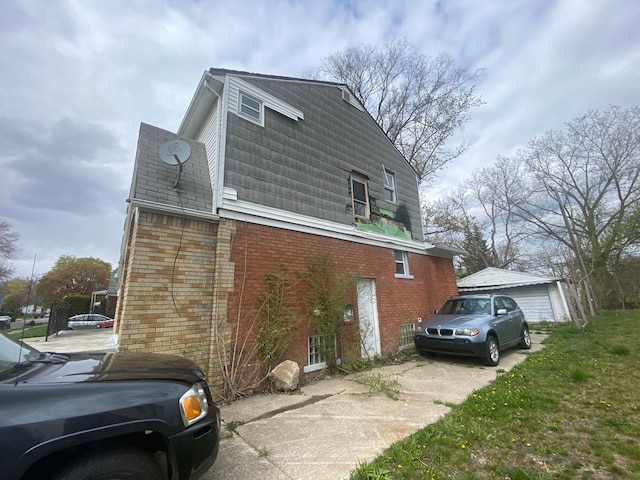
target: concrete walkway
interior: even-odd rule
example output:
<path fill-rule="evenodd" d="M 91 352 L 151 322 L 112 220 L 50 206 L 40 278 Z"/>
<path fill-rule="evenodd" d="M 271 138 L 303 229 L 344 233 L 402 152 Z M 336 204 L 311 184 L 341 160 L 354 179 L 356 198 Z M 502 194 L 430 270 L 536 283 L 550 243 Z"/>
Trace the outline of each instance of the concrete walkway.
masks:
<path fill-rule="evenodd" d="M 474 359 L 441 356 L 425 359 L 417 355 L 410 362 L 377 368 L 372 371 L 321 380 L 304 386 L 294 394 L 255 395 L 221 407 L 223 427 L 220 451 L 216 463 L 202 479 L 207 480 L 332 480 L 348 478 L 350 473 L 360 462 L 373 460 L 393 443 L 436 421 L 451 410 L 445 404 L 459 404 L 472 393 L 495 380 L 499 373 L 508 371 L 526 358 L 527 354 L 540 350 L 545 335 L 532 333 L 533 346 L 530 351 L 515 349 L 503 352 L 499 368 L 486 367 Z M 117 351 L 111 329 L 66 331 L 49 339 L 25 339 L 28 343 L 42 351 L 76 352 L 83 351 Z M 400 400 L 393 400 L 380 391 L 372 392 L 359 378 L 375 377 L 387 382 L 397 381 L 400 386 Z"/>
<path fill-rule="evenodd" d="M 525 359 L 528 353 L 540 350 L 545 334 L 532 334 L 533 346 L 530 351 L 514 349 L 504 352 L 498 368 L 486 367 L 474 359 L 438 356 L 432 359 L 425 359 L 416 355 L 415 359 L 406 363 L 378 368 L 360 375 L 376 376 L 388 381 L 398 380 L 400 387 L 400 400 L 393 400 L 381 392 L 370 392 L 367 386 L 357 381 L 358 374 L 327 379 L 303 386 L 297 394 L 256 395 L 220 408 L 224 424 L 234 426 L 233 433 L 223 430 L 219 456 L 211 470 L 204 476 L 203 480 L 244 480 L 249 479 L 272 480 L 332 480 L 348 478 L 350 473 L 360 462 L 373 460 L 393 443 L 436 421 L 451 410 L 444 404 L 459 404 L 476 390 L 494 381 L 500 372 L 507 371 Z"/>

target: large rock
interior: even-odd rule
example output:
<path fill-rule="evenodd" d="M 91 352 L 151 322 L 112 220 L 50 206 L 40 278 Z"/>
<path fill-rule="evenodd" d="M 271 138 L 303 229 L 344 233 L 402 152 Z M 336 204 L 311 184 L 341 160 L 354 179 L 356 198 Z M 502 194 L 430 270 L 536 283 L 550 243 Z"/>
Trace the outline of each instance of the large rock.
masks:
<path fill-rule="evenodd" d="M 292 391 L 298 389 L 300 369 L 297 363 L 290 360 L 286 360 L 278 365 L 269 373 L 269 377 L 273 379 L 275 387 L 277 391 Z"/>

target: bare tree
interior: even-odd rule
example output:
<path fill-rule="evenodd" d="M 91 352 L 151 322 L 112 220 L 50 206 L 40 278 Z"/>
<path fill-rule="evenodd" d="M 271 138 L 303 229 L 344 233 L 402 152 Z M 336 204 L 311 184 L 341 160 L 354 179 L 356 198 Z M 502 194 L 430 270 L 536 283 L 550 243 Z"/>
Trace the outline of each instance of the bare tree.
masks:
<path fill-rule="evenodd" d="M 475 171 L 470 178 L 451 191 L 442 199 L 432 204 L 428 204 L 424 212 L 428 222 L 427 235 L 465 250 L 470 254 L 462 258 L 462 267 L 469 272 L 476 271 L 481 267 L 492 267 L 524 270 L 530 265 L 524 244 L 528 238 L 527 225 L 517 213 L 517 207 L 510 202 L 522 202 L 526 197 L 526 186 L 523 182 L 523 173 L 522 162 L 500 157 L 492 165 Z M 437 232 L 439 236 L 432 236 Z"/>
<path fill-rule="evenodd" d="M 521 162 L 503 157 L 498 157 L 492 165 L 475 171 L 470 179 L 466 183 L 466 187 L 470 194 L 474 203 L 480 207 L 483 213 L 483 219 L 488 238 L 488 243 L 497 267 L 521 270 L 525 269 L 528 263 L 523 255 L 522 243 L 527 236 L 527 227 L 521 217 L 517 215 L 517 206 L 527 198 L 527 187 L 523 179 L 523 166 Z"/>
<path fill-rule="evenodd" d="M 404 39 L 387 42 L 381 49 L 370 45 L 348 48 L 325 58 L 316 74 L 347 85 L 417 172 L 421 180 L 427 183 L 433 180 L 437 173 L 465 151 L 470 143 L 466 140 L 450 148 L 448 142 L 468 120 L 471 109 L 484 103 L 474 92 L 481 74 L 481 70 L 474 70 L 457 65 L 451 56 L 443 53 L 433 58 L 416 53 Z"/>
<path fill-rule="evenodd" d="M 13 267 L 9 264 L 9 260 L 13 258 L 19 251 L 17 244 L 19 237 L 19 235 L 11 230 L 11 225 L 3 219 L 0 219 L 0 281 L 7 279 L 13 272 Z"/>
<path fill-rule="evenodd" d="M 640 107 L 627 108 L 612 107 L 604 112 L 593 110 L 567 123 L 565 131 L 549 131 L 540 138 L 531 141 L 527 150 L 520 153 L 530 174 L 528 198 L 518 205 L 518 214 L 536 228 L 536 234 L 564 244 L 584 266 L 582 274 L 593 280 L 596 296 L 609 304 L 614 284 L 611 274 L 622 257 L 640 243 Z"/>

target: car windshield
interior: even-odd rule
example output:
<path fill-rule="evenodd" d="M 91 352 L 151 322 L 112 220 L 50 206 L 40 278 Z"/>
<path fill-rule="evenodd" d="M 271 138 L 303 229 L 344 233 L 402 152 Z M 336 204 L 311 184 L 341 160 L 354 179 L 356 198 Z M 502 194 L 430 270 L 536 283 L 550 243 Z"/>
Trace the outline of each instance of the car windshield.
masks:
<path fill-rule="evenodd" d="M 455 299 L 449 299 L 437 313 L 442 314 L 478 315 L 487 315 L 491 313 L 491 306 L 490 299 L 486 298 L 459 298 Z"/>
<path fill-rule="evenodd" d="M 15 367 L 18 363 L 30 362 L 38 359 L 41 355 L 39 351 L 23 343 L 21 348 L 21 343 L 3 332 L 0 332 L 0 374 L 10 370 Z"/>

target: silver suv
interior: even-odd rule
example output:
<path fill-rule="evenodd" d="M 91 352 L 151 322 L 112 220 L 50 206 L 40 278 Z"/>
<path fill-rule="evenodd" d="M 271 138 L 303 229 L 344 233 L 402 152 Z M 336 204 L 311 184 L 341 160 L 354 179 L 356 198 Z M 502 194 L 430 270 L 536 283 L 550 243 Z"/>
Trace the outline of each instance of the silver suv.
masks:
<path fill-rule="evenodd" d="M 512 298 L 502 295 L 470 295 L 452 297 L 446 301 L 433 317 L 416 325 L 414 341 L 417 350 L 421 353 L 440 353 L 478 357 L 483 359 L 486 365 L 498 366 L 501 351 L 516 346 L 525 349 L 531 348 L 531 341 L 528 324 L 522 311 Z"/>

